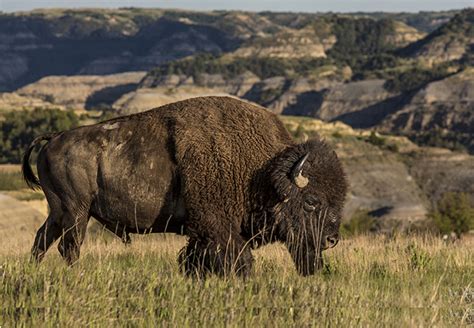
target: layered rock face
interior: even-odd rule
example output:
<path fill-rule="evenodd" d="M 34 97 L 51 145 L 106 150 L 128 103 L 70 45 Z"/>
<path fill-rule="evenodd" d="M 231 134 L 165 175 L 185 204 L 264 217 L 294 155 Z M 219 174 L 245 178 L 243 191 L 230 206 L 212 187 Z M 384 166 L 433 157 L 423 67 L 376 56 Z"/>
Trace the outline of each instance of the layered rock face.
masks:
<path fill-rule="evenodd" d="M 136 89 L 138 85 L 145 75 L 145 72 L 129 72 L 125 73 L 102 76 L 90 76 L 86 75 L 70 76 L 52 76 L 43 78 L 36 82 L 25 86 L 17 90 L 16 93 L 22 96 L 27 97 L 43 99 L 70 109 L 89 109 L 106 105 L 111 105 L 124 94 Z"/>
<path fill-rule="evenodd" d="M 427 37 L 412 44 L 402 51 L 404 55 L 422 60 L 431 64 L 433 64 L 460 59 L 473 51 L 474 41 L 474 11 L 472 8 L 465 10 L 443 25 L 436 30 Z"/>
<path fill-rule="evenodd" d="M 442 80 L 433 82 L 428 84 L 415 93 L 407 103 L 384 121 L 382 125 L 384 130 L 395 132 L 426 131 L 436 129 L 452 130 L 464 133 L 474 133 L 474 68 L 469 68 L 459 73 Z"/>
<path fill-rule="evenodd" d="M 202 52 L 221 53 L 233 50 L 241 43 L 240 38 L 219 29 L 216 24 L 207 24 L 179 19 L 176 12 L 167 12 L 159 10 L 98 10 L 49 10 L 0 15 L 0 47 L 2 54 L 0 61 L 0 91 L 10 91 L 50 75 L 105 75 L 123 72 L 148 70 L 162 63 Z M 210 20 L 214 15 L 208 14 Z"/>
<path fill-rule="evenodd" d="M 36 108 L 59 108 L 64 109 L 64 107 L 60 105 L 49 102 L 43 99 L 29 96 L 21 96 L 16 93 L 0 93 L 0 114 L 3 112 L 7 112 L 19 110 L 28 110 Z"/>
<path fill-rule="evenodd" d="M 130 71 L 145 71 L 163 63 L 200 53 L 227 54 L 232 57 L 324 58 L 338 40 L 334 26 L 335 22 L 331 14 L 288 14 L 236 12 L 198 12 L 133 8 L 127 9 L 39 10 L 0 15 L 0 48 L 2 55 L 0 62 L 0 91 L 11 91 L 50 75 L 107 75 Z M 425 36 L 415 28 L 420 18 L 413 13 L 411 22 L 415 27 L 408 25 L 401 21 L 394 22 L 384 38 L 386 43 L 395 47 L 403 46 Z M 349 15 L 344 19 L 360 18 L 355 14 Z M 371 14 L 363 14 L 364 20 Z M 374 14 L 374 22 L 379 18 Z"/>

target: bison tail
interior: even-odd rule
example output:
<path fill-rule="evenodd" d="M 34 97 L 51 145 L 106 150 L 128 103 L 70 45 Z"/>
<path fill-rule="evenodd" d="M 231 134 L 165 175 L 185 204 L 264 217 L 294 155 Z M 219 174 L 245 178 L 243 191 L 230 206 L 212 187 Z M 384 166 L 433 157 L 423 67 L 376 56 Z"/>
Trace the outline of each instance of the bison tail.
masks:
<path fill-rule="evenodd" d="M 23 177 L 26 183 L 30 188 L 34 190 L 41 187 L 40 183 L 38 179 L 34 173 L 31 166 L 29 162 L 30 156 L 32 152 L 36 145 L 45 140 L 48 141 L 60 133 L 48 133 L 50 134 L 45 134 L 38 137 L 34 139 L 27 150 L 23 156 L 22 163 L 22 171 Z"/>

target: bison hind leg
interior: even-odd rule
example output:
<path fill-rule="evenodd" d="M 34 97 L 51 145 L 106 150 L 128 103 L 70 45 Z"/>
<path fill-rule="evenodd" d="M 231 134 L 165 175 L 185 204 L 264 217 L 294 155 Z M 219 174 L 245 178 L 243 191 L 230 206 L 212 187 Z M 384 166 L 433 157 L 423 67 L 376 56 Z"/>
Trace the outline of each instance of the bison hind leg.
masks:
<path fill-rule="evenodd" d="M 179 253 L 178 261 L 182 272 L 189 276 L 205 277 L 209 273 L 227 277 L 234 275 L 245 277 L 249 275 L 253 262 L 253 258 L 249 248 L 230 240 L 225 246 L 214 242 L 204 242 L 199 240 L 191 239 L 185 247 Z"/>
<path fill-rule="evenodd" d="M 62 229 L 61 228 L 57 221 L 57 216 L 52 212 L 48 217 L 44 224 L 41 226 L 37 232 L 35 240 L 31 250 L 31 258 L 34 262 L 39 263 L 41 262 L 45 254 L 51 245 L 56 240 L 61 236 Z"/>
<path fill-rule="evenodd" d="M 89 216 L 86 214 L 79 214 L 73 215 L 68 212 L 65 212 L 62 218 L 63 227 L 62 236 L 60 242 L 58 246 L 58 250 L 68 265 L 72 265 L 79 259 L 81 246 L 84 240 L 87 227 L 87 224 L 89 220 Z"/>

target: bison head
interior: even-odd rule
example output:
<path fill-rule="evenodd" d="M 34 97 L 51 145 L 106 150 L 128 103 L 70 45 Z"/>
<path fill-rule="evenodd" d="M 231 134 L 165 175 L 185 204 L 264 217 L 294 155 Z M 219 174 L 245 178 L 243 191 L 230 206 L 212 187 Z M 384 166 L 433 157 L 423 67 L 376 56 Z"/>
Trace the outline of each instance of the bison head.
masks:
<path fill-rule="evenodd" d="M 271 180 L 279 199 L 278 203 L 273 207 L 274 216 L 279 239 L 286 244 L 295 263 L 297 270 L 303 275 L 310 275 L 322 267 L 322 251 L 335 246 L 340 238 L 338 233 L 347 186 L 344 172 L 335 152 L 323 141 L 316 139 L 288 148 L 276 158 L 271 173 Z"/>

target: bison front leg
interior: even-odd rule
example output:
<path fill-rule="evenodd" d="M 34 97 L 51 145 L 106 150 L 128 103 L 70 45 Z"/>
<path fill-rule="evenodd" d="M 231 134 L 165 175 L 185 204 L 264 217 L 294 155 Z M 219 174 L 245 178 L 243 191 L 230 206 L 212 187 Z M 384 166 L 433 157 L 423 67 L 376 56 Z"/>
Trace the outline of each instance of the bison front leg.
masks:
<path fill-rule="evenodd" d="M 239 276 L 247 276 L 251 271 L 253 260 L 249 245 L 246 244 L 239 235 L 230 235 L 227 239 L 220 236 L 215 238 L 191 237 L 186 247 L 181 250 L 178 259 L 181 269 L 185 274 L 193 276 L 194 275 L 204 277 L 208 272 L 222 276 L 229 276 L 235 274 Z"/>

